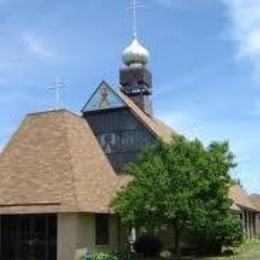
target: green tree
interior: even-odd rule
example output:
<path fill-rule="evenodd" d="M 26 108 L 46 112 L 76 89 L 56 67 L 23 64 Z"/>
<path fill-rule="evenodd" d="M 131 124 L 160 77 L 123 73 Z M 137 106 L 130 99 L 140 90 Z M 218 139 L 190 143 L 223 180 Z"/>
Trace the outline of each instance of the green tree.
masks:
<path fill-rule="evenodd" d="M 230 180 L 229 170 L 234 167 L 233 156 L 229 149 L 228 142 L 221 143 L 213 142 L 207 148 L 198 140 L 188 140 L 181 136 L 173 136 L 172 141 L 168 143 L 161 141 L 143 153 L 138 163 L 129 165 L 126 169 L 127 173 L 133 176 L 133 180 L 126 188 L 122 189 L 112 201 L 112 205 L 116 213 L 119 214 L 123 223 L 136 227 L 142 227 L 149 231 L 166 228 L 170 225 L 174 225 L 175 235 L 174 244 L 176 253 L 180 253 L 180 241 L 183 229 L 187 223 L 198 226 L 205 225 L 210 220 L 214 222 L 215 219 L 223 219 L 228 216 L 231 203 L 228 197 L 228 192 Z"/>

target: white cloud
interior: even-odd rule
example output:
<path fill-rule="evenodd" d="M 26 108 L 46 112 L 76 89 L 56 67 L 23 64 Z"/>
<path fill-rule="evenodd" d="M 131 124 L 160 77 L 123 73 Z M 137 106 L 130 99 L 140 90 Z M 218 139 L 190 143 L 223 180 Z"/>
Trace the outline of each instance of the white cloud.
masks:
<path fill-rule="evenodd" d="M 254 65 L 260 66 L 260 0 L 219 0 L 225 4 L 228 10 L 227 15 L 228 13 L 229 25 L 230 26 L 229 31 L 230 35 L 237 45 L 237 51 L 238 57 L 247 58 L 252 61 Z"/>
<path fill-rule="evenodd" d="M 24 32 L 22 35 L 22 43 L 26 48 L 28 52 L 41 58 L 47 58 L 52 56 L 52 52 L 46 45 L 43 41 L 32 32 Z"/>

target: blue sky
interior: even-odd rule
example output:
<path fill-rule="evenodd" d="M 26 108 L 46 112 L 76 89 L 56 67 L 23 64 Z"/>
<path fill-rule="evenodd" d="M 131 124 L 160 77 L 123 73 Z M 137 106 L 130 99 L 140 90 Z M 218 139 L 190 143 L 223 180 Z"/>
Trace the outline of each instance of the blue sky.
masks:
<path fill-rule="evenodd" d="M 147 8 L 138 12 L 138 36 L 150 49 L 151 57 L 149 66 L 154 75 L 154 93 L 153 97 L 155 114 L 162 118 L 178 131 L 190 137 L 200 137 L 206 144 L 211 140 L 228 140 L 239 164 L 233 175 L 240 178 L 249 192 L 260 192 L 260 38 L 260 0 L 143 0 Z M 131 17 L 127 8 L 130 0 L 116 0 L 112 1 L 100 0 L 0 0 L 0 150 L 4 146 L 26 113 L 47 110 L 55 106 L 55 94 L 48 89 L 59 74 L 67 85 L 62 91 L 62 105 L 74 111 L 79 111 L 89 96 L 102 80 L 107 80 L 113 87 L 118 87 L 118 71 L 121 66 L 121 52 L 131 39 Z"/>

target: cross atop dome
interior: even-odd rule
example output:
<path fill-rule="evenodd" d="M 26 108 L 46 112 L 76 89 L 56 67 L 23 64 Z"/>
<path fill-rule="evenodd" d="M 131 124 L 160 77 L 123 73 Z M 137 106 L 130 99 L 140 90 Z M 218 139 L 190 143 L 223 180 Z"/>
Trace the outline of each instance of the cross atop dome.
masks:
<path fill-rule="evenodd" d="M 143 65 L 143 66 L 147 64 L 149 60 L 149 53 L 148 49 L 141 44 L 138 39 L 137 34 L 137 9 L 144 8 L 144 6 L 141 2 L 137 2 L 137 0 L 131 0 L 131 3 L 129 9 L 133 11 L 133 38 L 129 46 L 127 46 L 123 53 L 122 58 L 123 63 L 127 66 L 139 66 Z"/>
<path fill-rule="evenodd" d="M 152 113 L 152 104 L 150 98 L 151 93 L 152 95 L 152 75 L 146 66 L 149 61 L 149 51 L 144 45 L 140 43 L 137 37 L 136 14 L 137 8 L 143 8 L 144 6 L 136 2 L 138 0 L 131 0 L 132 2 L 130 9 L 133 10 L 133 38 L 129 46 L 127 46 L 123 52 L 122 59 L 123 63 L 127 66 L 121 69 L 120 70 L 120 79 L 121 91 L 126 95 L 140 108 L 146 113 L 150 116 Z"/>

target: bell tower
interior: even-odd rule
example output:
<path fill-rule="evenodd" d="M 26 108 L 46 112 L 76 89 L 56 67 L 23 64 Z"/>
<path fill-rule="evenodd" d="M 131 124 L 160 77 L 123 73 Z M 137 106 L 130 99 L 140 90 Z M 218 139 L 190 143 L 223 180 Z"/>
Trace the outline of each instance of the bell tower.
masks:
<path fill-rule="evenodd" d="M 120 71 L 120 79 L 121 91 L 126 95 L 140 108 L 146 113 L 151 116 L 152 112 L 152 106 L 151 102 L 150 97 L 152 93 L 152 75 L 147 66 L 149 59 L 149 53 L 148 49 L 143 46 L 138 40 L 137 36 L 136 21 L 136 9 L 142 7 L 136 3 L 136 0 L 133 0 L 131 9 L 133 10 L 133 37 L 132 41 L 128 47 L 123 51 L 122 59 L 124 66 Z"/>
<path fill-rule="evenodd" d="M 134 38 L 130 46 L 126 48 L 123 54 L 123 62 L 126 66 L 120 70 L 120 79 L 121 91 L 126 95 L 140 108 L 146 113 L 150 115 L 152 114 L 152 106 L 150 96 L 152 93 L 152 75 L 146 66 L 148 62 L 149 58 L 149 53 L 147 49 L 140 44 L 136 37 Z"/>

